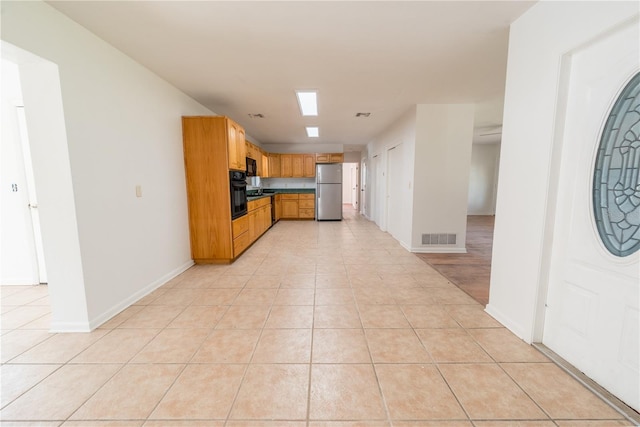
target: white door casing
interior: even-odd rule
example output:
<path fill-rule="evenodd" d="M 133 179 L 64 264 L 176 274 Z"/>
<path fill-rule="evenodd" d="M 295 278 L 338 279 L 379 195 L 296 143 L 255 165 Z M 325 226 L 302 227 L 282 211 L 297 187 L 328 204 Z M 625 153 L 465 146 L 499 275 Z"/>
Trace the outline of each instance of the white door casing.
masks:
<path fill-rule="evenodd" d="M 622 26 L 574 52 L 566 63 L 570 65 L 565 113 L 563 118 L 564 131 L 561 137 L 561 154 L 552 242 L 543 336 L 543 343 L 631 407 L 640 410 L 640 261 L 640 252 L 624 257 L 617 257 L 608 252 L 600 239 L 594 219 L 592 198 L 594 164 L 603 126 L 618 95 L 633 75 L 640 70 L 638 24 L 636 20 L 629 24 Z"/>

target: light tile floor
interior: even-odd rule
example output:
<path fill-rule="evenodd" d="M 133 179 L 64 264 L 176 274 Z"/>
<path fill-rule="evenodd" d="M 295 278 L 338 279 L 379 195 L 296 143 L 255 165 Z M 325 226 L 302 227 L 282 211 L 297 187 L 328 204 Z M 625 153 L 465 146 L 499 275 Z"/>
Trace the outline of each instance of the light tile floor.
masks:
<path fill-rule="evenodd" d="M 371 223 L 351 213 L 343 222 L 279 222 L 231 266 L 194 266 L 89 334 L 48 334 L 49 309 L 46 287 L 2 287 L 1 346 L 2 426 L 106 426 L 327 427 L 440 426 L 451 427 L 618 426 L 633 425 L 531 347 L 523 343 L 484 312 L 483 307 Z"/>

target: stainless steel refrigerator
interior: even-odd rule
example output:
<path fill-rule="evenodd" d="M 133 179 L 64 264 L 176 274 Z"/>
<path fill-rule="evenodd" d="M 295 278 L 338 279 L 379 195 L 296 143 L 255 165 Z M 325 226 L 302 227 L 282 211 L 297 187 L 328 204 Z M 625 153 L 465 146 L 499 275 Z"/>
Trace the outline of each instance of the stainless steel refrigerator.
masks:
<path fill-rule="evenodd" d="M 316 216 L 317 220 L 342 220 L 342 174 L 343 166 L 340 162 L 339 164 L 318 164 L 316 172 L 317 181 L 316 196 Z"/>

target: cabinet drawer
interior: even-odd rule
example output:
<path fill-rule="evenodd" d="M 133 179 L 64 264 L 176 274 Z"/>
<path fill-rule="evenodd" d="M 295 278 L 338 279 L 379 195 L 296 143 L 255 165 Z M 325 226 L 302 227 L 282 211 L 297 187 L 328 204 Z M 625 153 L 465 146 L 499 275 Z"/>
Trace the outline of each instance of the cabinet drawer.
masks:
<path fill-rule="evenodd" d="M 232 221 L 232 225 L 233 237 L 234 239 L 242 234 L 248 230 L 248 218 L 246 215 Z"/>
<path fill-rule="evenodd" d="M 298 200 L 299 198 L 299 194 L 281 194 L 283 200 Z"/>
<path fill-rule="evenodd" d="M 315 216 L 315 209 L 304 209 L 300 208 L 299 211 L 299 218 L 314 218 Z"/>
<path fill-rule="evenodd" d="M 299 202 L 299 209 L 315 209 L 315 202 L 312 198 L 312 200 L 305 200 L 301 199 Z"/>
<path fill-rule="evenodd" d="M 236 237 L 233 241 L 233 254 L 234 258 L 238 256 L 249 246 L 250 242 L 249 238 L 249 234 L 250 233 L 246 232 Z"/>
<path fill-rule="evenodd" d="M 255 200 L 249 201 L 247 204 L 247 209 L 248 211 L 252 211 L 261 207 L 264 206 L 271 204 L 271 197 L 263 197 L 263 198 Z"/>
<path fill-rule="evenodd" d="M 315 194 L 311 193 L 302 193 L 300 194 L 299 195 L 299 199 L 302 200 L 315 200 Z"/>

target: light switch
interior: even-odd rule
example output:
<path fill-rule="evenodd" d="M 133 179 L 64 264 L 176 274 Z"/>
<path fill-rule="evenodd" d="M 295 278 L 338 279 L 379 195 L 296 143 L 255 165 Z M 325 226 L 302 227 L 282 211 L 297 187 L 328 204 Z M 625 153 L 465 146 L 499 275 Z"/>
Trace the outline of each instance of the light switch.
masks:
<path fill-rule="evenodd" d="M 138 198 L 142 197 L 142 190 L 141 185 L 136 185 L 135 189 L 136 195 Z"/>

